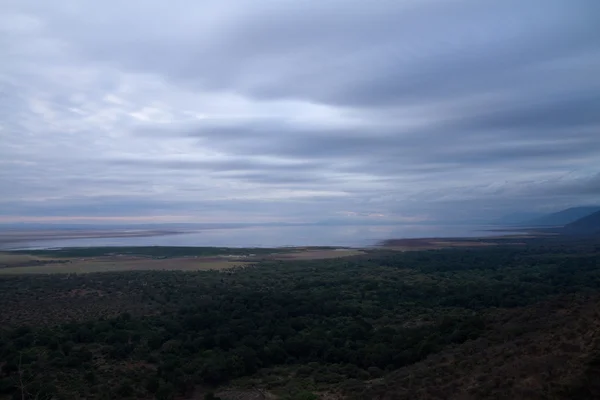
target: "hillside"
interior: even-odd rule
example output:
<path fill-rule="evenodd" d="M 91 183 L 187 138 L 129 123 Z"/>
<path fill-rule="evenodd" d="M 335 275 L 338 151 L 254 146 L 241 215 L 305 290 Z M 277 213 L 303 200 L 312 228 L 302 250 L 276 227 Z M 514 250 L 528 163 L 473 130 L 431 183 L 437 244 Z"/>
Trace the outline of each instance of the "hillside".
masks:
<path fill-rule="evenodd" d="M 548 301 L 530 306 L 504 310 L 487 320 L 494 327 L 476 339 L 433 355 L 424 360 L 393 372 L 380 381 L 367 386 L 361 399 L 377 398 L 385 400 L 440 399 L 598 399 L 600 395 L 600 323 L 598 311 L 600 304 L 600 297 L 561 296 Z"/>
<path fill-rule="evenodd" d="M 557 212 L 549 214 L 520 223 L 521 225 L 534 226 L 563 226 L 576 221 L 596 212 L 600 211 L 600 206 L 584 206 L 580 207 L 573 207 Z"/>
<path fill-rule="evenodd" d="M 493 225 L 522 225 L 524 221 L 529 221 L 534 220 L 538 218 L 546 216 L 546 214 L 537 212 L 515 212 L 505 215 L 501 216 L 501 217 L 490 222 Z"/>
<path fill-rule="evenodd" d="M 596 234 L 600 234 L 600 210 L 594 213 L 569 224 L 568 224 L 560 231 L 567 234 L 583 235 Z"/>

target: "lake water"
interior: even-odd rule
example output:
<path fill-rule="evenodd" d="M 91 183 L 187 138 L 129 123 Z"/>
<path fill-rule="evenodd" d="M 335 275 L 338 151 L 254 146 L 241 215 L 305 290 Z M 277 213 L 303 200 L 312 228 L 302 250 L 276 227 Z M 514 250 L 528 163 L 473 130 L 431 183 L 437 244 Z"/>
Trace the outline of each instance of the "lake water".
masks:
<path fill-rule="evenodd" d="M 63 239 L 51 240 L 35 240 L 13 243 L 4 247 L 25 249 L 42 248 L 111 246 L 205 246 L 228 247 L 271 247 L 294 246 L 334 246 L 357 247 L 372 246 L 383 240 L 393 238 L 456 237 L 491 236 L 499 233 L 486 231 L 485 227 L 463 226 L 439 226 L 411 225 L 395 226 L 385 225 L 383 226 L 316 226 L 254 227 L 215 229 L 210 229 L 186 233 L 155 236 L 137 237 L 121 237 Z"/>

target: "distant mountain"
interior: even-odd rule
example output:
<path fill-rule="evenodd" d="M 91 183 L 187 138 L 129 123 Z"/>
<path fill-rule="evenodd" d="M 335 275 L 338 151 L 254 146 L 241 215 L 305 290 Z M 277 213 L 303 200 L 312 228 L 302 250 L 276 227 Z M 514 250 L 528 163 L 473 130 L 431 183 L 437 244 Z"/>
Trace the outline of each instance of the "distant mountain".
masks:
<path fill-rule="evenodd" d="M 557 212 L 549 214 L 536 218 L 522 222 L 521 225 L 532 226 L 564 226 L 597 212 L 600 211 L 600 206 L 583 206 L 579 207 L 573 207 Z"/>
<path fill-rule="evenodd" d="M 495 226 L 496 224 L 501 225 L 523 225 L 523 221 L 529 221 L 546 215 L 538 212 L 517 212 L 505 215 L 492 222 Z"/>
<path fill-rule="evenodd" d="M 589 235 L 600 234 L 600 210 L 592 214 L 573 222 L 566 225 L 561 229 L 561 233 L 569 234 L 574 235 Z"/>

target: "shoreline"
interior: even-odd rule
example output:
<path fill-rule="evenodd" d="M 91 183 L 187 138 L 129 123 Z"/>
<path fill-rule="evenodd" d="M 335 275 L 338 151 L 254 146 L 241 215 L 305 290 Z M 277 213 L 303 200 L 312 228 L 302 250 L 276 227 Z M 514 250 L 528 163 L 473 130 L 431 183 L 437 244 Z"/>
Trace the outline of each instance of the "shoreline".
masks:
<path fill-rule="evenodd" d="M 152 238 L 201 233 L 202 230 L 156 229 L 124 229 L 81 229 L 73 230 L 58 229 L 12 230 L 0 231 L 0 251 L 16 251 L 34 248 L 41 249 L 80 247 L 96 248 L 101 247 L 141 247 L 150 246 L 169 247 L 206 247 L 241 248 L 251 247 L 270 248 L 335 247 L 362 249 L 388 249 L 405 250 L 434 249 L 452 247 L 479 247 L 489 245 L 493 242 L 553 236 L 547 233 L 533 232 L 519 232 L 511 231 L 512 234 L 497 235 L 489 234 L 469 235 L 443 236 L 401 237 L 391 237 L 378 239 L 365 237 L 360 243 L 342 242 L 328 244 L 326 239 L 323 244 L 298 242 L 291 245 L 278 245 L 274 243 L 268 246 L 248 243 L 243 245 L 235 241 L 218 244 L 208 244 L 201 246 L 196 243 L 187 243 L 183 239 L 181 244 L 174 245 L 171 239 L 167 245 L 153 244 L 132 244 L 126 239 L 143 238 Z M 84 246 L 68 243 L 60 244 L 55 242 L 62 240 L 67 241 L 85 240 L 89 242 Z M 124 239 L 122 245 L 104 244 L 102 239 L 120 239 Z"/>
<path fill-rule="evenodd" d="M 522 245 L 526 244 L 518 240 L 523 240 L 556 237 L 557 235 L 528 232 L 524 232 L 520 234 L 518 233 L 503 235 L 468 237 L 452 237 L 408 238 L 398 238 L 386 239 L 379 242 L 374 246 L 374 248 L 396 250 L 429 250 L 449 248 L 485 247 L 503 245 Z"/>
<path fill-rule="evenodd" d="M 52 230 L 41 230 L 37 231 L 22 231 L 0 232 L 0 250 L 8 245 L 12 245 L 20 243 L 49 241 L 56 240 L 89 239 L 118 238 L 150 237 L 175 235 L 189 233 L 189 232 L 170 230 L 82 230 L 78 231 Z"/>

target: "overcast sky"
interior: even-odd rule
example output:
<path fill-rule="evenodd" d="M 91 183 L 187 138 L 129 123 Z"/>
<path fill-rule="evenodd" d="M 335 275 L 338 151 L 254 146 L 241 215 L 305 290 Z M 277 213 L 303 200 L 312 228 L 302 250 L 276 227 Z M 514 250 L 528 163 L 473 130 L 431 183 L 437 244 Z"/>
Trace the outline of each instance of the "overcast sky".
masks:
<path fill-rule="evenodd" d="M 600 203 L 600 0 L 221 0 L 217 1 L 171 0 L 118 1 L 114 0 L 0 0 L 0 222 L 22 221 L 239 222 L 292 222 L 321 220 L 423 222 L 489 218 L 519 210 L 552 210 L 573 205 Z"/>

